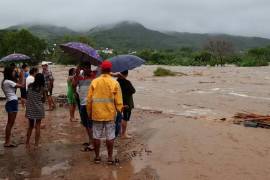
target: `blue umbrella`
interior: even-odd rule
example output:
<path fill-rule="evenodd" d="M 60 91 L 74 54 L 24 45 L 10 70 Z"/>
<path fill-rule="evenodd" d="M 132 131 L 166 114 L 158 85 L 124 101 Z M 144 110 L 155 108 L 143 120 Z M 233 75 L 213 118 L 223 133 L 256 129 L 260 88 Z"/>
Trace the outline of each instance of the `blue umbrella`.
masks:
<path fill-rule="evenodd" d="M 140 66 L 146 62 L 142 59 L 136 56 L 132 55 L 119 55 L 114 57 L 113 57 L 109 59 L 112 63 L 112 72 L 122 72 L 127 70 L 131 70 L 135 68 Z"/>
<path fill-rule="evenodd" d="M 32 59 L 28 56 L 23 54 L 15 53 L 13 54 L 11 54 L 2 58 L 0 61 L 0 63 L 12 62 L 16 62 L 29 60 Z"/>
<path fill-rule="evenodd" d="M 60 48 L 66 53 L 67 53 L 77 59 L 82 61 L 89 62 L 94 65 L 99 66 L 97 65 L 101 64 L 102 60 L 101 56 L 99 55 L 95 49 L 86 44 L 77 42 L 71 42 L 64 44 L 60 45 Z"/>

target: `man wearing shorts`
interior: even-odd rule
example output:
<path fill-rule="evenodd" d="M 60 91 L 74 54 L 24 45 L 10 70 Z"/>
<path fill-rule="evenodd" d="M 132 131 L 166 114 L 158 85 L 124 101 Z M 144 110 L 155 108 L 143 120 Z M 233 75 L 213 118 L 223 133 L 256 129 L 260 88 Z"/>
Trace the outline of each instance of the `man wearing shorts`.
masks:
<path fill-rule="evenodd" d="M 44 61 L 42 63 L 42 74 L 44 75 L 45 83 L 45 94 L 48 101 L 48 103 L 49 109 L 47 110 L 52 111 L 55 107 L 55 105 L 53 100 L 52 95 L 53 88 L 54 78 L 51 71 L 50 71 L 48 67 L 48 63 Z"/>
<path fill-rule="evenodd" d="M 86 67 L 85 66 L 83 76 L 78 77 L 75 81 L 78 88 L 78 92 L 80 104 L 79 109 L 81 120 L 81 124 L 85 127 L 87 134 L 89 138 L 89 143 L 84 143 L 85 145 L 82 149 L 82 151 L 90 151 L 94 150 L 93 144 L 92 121 L 89 117 L 87 111 L 86 104 L 87 106 L 87 97 L 88 89 L 91 83 L 96 77 L 96 73 L 95 71 L 91 71 L 91 65 Z"/>
<path fill-rule="evenodd" d="M 111 61 L 104 61 L 101 65 L 101 69 L 102 73 L 101 76 L 92 81 L 91 85 L 90 85 L 88 94 L 87 99 L 87 108 L 89 116 L 93 121 L 93 134 L 95 153 L 96 156 L 95 159 L 96 164 L 101 162 L 100 152 L 100 148 L 101 140 L 103 137 L 103 131 L 105 130 L 106 143 L 108 154 L 108 164 L 114 164 L 113 157 L 113 148 L 115 136 L 115 122 L 114 122 L 117 112 L 121 112 L 123 107 L 122 95 L 120 86 L 118 82 L 112 78 L 110 74 L 112 66 Z"/>
<path fill-rule="evenodd" d="M 134 107 L 133 95 L 136 91 L 132 84 L 129 80 L 127 80 L 128 75 L 128 71 L 124 71 L 120 73 L 123 76 L 120 76 L 117 80 L 120 85 L 122 93 L 124 107 L 123 114 L 123 120 L 121 124 L 121 137 L 124 138 L 131 138 L 131 137 L 127 132 L 127 124 L 130 119 L 132 110 Z"/>

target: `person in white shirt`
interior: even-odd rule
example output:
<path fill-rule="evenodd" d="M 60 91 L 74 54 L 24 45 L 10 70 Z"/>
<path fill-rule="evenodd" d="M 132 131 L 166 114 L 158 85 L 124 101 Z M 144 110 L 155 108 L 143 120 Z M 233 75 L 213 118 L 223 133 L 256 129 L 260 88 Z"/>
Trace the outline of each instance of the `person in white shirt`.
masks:
<path fill-rule="evenodd" d="M 6 99 L 6 103 L 5 107 L 6 111 L 8 114 L 8 120 L 5 131 L 5 140 L 4 147 L 9 148 L 16 147 L 17 145 L 11 143 L 10 136 L 11 138 L 11 132 L 13 125 L 14 125 L 18 110 L 18 98 L 16 94 L 16 88 L 24 88 L 25 86 L 25 84 L 20 84 L 16 83 L 15 71 L 14 68 L 10 67 L 6 67 L 4 71 L 4 78 L 1 84 L 1 87 L 5 95 Z"/>
<path fill-rule="evenodd" d="M 35 75 L 39 72 L 38 68 L 35 67 L 31 68 L 29 73 L 31 74 L 26 78 L 26 92 L 28 90 L 28 86 L 32 83 L 33 83 L 35 79 Z"/>

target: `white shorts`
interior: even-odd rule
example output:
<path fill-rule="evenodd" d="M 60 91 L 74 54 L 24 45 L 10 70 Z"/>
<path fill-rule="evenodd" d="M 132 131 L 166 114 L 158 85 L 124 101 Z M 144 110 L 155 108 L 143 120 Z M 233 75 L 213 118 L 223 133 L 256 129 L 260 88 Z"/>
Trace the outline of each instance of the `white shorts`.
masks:
<path fill-rule="evenodd" d="M 103 133 L 105 129 L 105 134 L 106 140 L 111 140 L 115 139 L 115 122 L 113 121 L 100 121 L 102 122 L 97 121 L 93 121 L 93 128 L 92 126 L 93 134 L 93 138 L 96 139 L 101 139 L 104 137 Z"/>

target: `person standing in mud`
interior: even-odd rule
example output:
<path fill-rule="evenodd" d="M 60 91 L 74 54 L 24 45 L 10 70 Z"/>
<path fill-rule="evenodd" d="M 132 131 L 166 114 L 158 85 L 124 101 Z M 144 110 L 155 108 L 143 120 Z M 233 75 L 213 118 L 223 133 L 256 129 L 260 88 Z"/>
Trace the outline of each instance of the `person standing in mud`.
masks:
<path fill-rule="evenodd" d="M 16 88 L 22 88 L 26 86 L 21 84 L 16 83 L 15 71 L 14 68 L 10 67 L 6 67 L 4 70 L 4 78 L 1 84 L 1 87 L 5 95 L 6 99 L 6 103 L 5 107 L 6 111 L 8 114 L 8 120 L 5 131 L 5 140 L 4 147 L 15 147 L 18 145 L 11 143 L 10 135 L 11 137 L 11 132 L 13 125 L 14 125 L 18 110 L 18 98 L 16 94 Z"/>
<path fill-rule="evenodd" d="M 48 100 L 48 104 L 49 108 L 48 111 L 52 111 L 55 107 L 55 104 L 52 97 L 53 86 L 54 82 L 54 78 L 51 71 L 50 71 L 48 67 L 48 63 L 46 62 L 42 62 L 42 74 L 44 75 L 45 83 L 45 89 L 46 99 Z"/>
<path fill-rule="evenodd" d="M 82 144 L 85 146 L 80 150 L 85 152 L 94 150 L 93 141 L 92 122 L 91 118 L 88 115 L 86 106 L 87 104 L 87 97 L 88 89 L 91 83 L 96 77 L 96 71 L 92 71 L 91 69 L 91 65 L 87 65 L 89 66 L 85 66 L 83 72 L 83 76 L 81 76 L 77 78 L 77 82 L 75 82 L 75 84 L 78 88 L 78 93 L 80 104 L 79 110 L 81 119 L 81 124 L 85 127 L 89 141 L 90 142 L 86 143 Z"/>
<path fill-rule="evenodd" d="M 39 144 L 41 120 L 43 119 L 45 115 L 43 103 L 44 103 L 45 97 L 44 91 L 45 81 L 43 74 L 39 73 L 35 76 L 35 78 L 34 82 L 29 85 L 28 90 L 28 98 L 26 102 L 26 116 L 29 120 L 29 125 L 27 133 L 26 148 L 30 148 L 30 139 L 32 132 L 32 131 L 35 126 L 35 148 L 37 148 Z"/>
<path fill-rule="evenodd" d="M 75 68 L 71 68 L 70 70 L 69 68 L 69 75 L 67 81 L 67 98 L 69 106 L 70 116 L 70 120 L 71 122 L 75 121 L 75 117 L 76 103 L 76 99 L 75 94 L 76 88 L 74 88 L 73 83 L 74 85 L 73 81 L 74 83 L 74 77 L 76 73 L 76 69 Z"/>
<path fill-rule="evenodd" d="M 126 79 L 128 75 L 128 71 L 124 71 L 119 74 L 123 75 L 121 76 L 116 80 L 119 82 L 121 88 L 123 100 L 124 108 L 123 113 L 123 117 L 121 125 L 121 137 L 124 138 L 131 138 L 131 137 L 127 132 L 127 124 L 130 119 L 131 115 L 131 112 L 134 107 L 133 95 L 136 91 L 132 84 L 129 80 Z"/>
<path fill-rule="evenodd" d="M 35 76 L 38 72 L 39 71 L 36 67 L 32 67 L 29 72 L 29 75 L 26 79 L 26 92 L 28 90 L 28 86 L 32 83 L 34 82 Z"/>
<path fill-rule="evenodd" d="M 115 80 L 114 80 L 110 74 L 112 66 L 112 63 L 109 61 L 103 61 L 101 65 L 101 69 L 102 73 L 101 76 L 92 81 L 91 85 L 90 85 L 88 94 L 87 99 L 87 108 L 89 117 L 93 120 L 93 133 L 95 153 L 95 158 L 94 160 L 96 164 L 101 162 L 100 152 L 100 148 L 101 140 L 103 136 L 103 131 L 105 128 L 106 143 L 108 154 L 108 164 L 114 164 L 113 157 L 113 150 L 115 135 L 115 123 L 114 121 L 117 111 L 121 112 L 123 107 L 122 96 L 121 89 L 119 83 Z"/>

